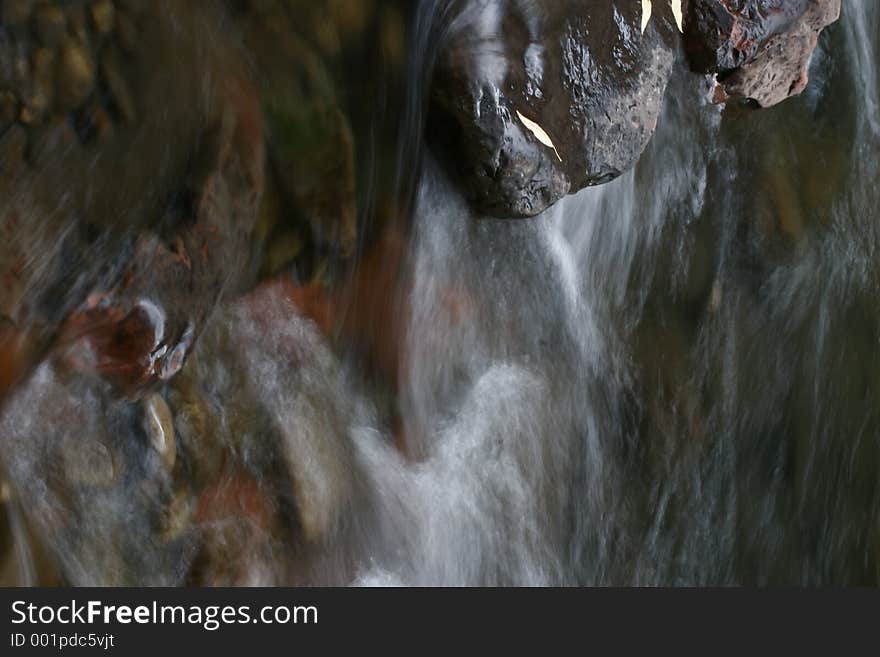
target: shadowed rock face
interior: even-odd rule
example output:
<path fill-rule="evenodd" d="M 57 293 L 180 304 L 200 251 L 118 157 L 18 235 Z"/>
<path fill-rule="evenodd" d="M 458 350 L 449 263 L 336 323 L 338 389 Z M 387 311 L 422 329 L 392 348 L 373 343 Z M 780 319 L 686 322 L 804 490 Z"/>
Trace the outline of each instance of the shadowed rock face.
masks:
<path fill-rule="evenodd" d="M 429 119 L 429 138 L 478 211 L 498 217 L 527 217 L 536 215 L 568 193 L 611 180 L 634 165 L 654 131 L 674 57 L 673 46 L 677 33 L 669 3 L 657 3 L 644 35 L 640 30 L 641 5 L 631 0 L 479 0 L 454 4 L 450 38 L 437 63 Z M 555 149 L 541 142 L 520 119 L 518 112 L 544 129 Z"/>
<path fill-rule="evenodd" d="M 685 46 L 691 68 L 697 72 L 719 74 L 719 82 L 724 96 L 752 99 L 761 107 L 769 107 L 803 91 L 808 81 L 808 64 L 821 30 L 839 18 L 841 0 L 691 0 L 688 6 L 685 28 Z"/>

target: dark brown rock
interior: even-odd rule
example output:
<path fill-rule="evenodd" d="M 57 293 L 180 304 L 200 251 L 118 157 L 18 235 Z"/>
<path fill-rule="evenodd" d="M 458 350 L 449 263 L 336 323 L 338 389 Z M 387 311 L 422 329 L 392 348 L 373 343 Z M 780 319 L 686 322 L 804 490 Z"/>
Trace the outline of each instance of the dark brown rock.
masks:
<path fill-rule="evenodd" d="M 657 2 L 646 30 L 642 35 L 640 3 L 630 1 L 548 0 L 526 3 L 495 0 L 455 4 L 458 13 L 437 65 L 431 99 L 429 137 L 477 210 L 498 217 L 524 217 L 536 215 L 568 193 L 611 180 L 634 165 L 654 131 L 674 57 L 673 46 L 677 33 L 670 6 Z M 521 120 L 520 115 L 542 127 L 556 148 L 547 147 Z"/>
<path fill-rule="evenodd" d="M 94 88 L 95 82 L 95 65 L 89 52 L 78 42 L 69 38 L 64 41 L 59 52 L 57 79 L 57 87 L 58 101 L 64 108 L 73 109 L 84 103 Z"/>
<path fill-rule="evenodd" d="M 107 35 L 113 31 L 115 22 L 115 8 L 112 0 L 98 0 L 90 6 L 90 15 L 92 24 L 96 32 L 101 35 Z"/>

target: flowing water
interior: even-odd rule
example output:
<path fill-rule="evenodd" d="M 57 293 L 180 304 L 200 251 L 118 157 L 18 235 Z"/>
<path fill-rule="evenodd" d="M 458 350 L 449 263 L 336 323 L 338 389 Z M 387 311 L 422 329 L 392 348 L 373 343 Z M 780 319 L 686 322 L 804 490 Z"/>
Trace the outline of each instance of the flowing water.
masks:
<path fill-rule="evenodd" d="M 880 6 L 873 0 L 846 0 L 841 21 L 824 32 L 811 66 L 811 84 L 803 95 L 761 112 L 709 105 L 704 79 L 679 71 L 671 83 L 656 134 L 635 170 L 608 184 L 572 195 L 532 221 L 476 218 L 429 152 L 402 147 L 401 154 L 423 160 L 403 254 L 408 274 L 389 292 L 401 324 L 399 386 L 392 414 L 385 390 L 358 375 L 359 360 L 330 344 L 296 306 L 252 297 L 219 308 L 185 375 L 205 385 L 211 410 L 206 420 L 176 386 L 188 414 L 175 419 L 181 439 L 190 425 L 208 421 L 213 443 L 235 455 L 236 467 L 251 474 L 306 537 L 305 548 L 290 529 L 246 518 L 201 519 L 199 532 L 156 541 L 156 517 L 163 517 L 176 488 L 150 448 L 131 438 L 129 403 L 102 398 L 92 383 L 75 382 L 47 363 L 15 394 L 2 419 L 4 459 L 18 501 L 9 507 L 21 583 L 33 582 L 36 561 L 23 526 L 25 517 L 72 583 L 180 583 L 196 557 L 198 538 L 211 534 L 221 562 L 239 564 L 240 582 L 423 585 L 880 584 L 880 50 Z M 85 489 L 52 486 L 60 463 L 90 479 Z M 134 464 L 104 489 L 99 479 L 120 468 L 99 446 L 108 443 Z M 439 5 L 418 14 L 421 38 L 437 38 Z M 419 123 L 415 85 L 404 130 Z M 218 465 L 214 478 L 239 481 Z M 413 65 L 413 85 L 426 74 Z"/>

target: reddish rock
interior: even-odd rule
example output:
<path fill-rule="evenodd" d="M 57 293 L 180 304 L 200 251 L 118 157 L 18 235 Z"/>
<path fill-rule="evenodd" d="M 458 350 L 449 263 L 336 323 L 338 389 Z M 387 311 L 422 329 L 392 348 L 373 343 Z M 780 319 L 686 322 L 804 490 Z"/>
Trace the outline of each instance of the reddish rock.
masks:
<path fill-rule="evenodd" d="M 690 0 L 686 10 L 684 43 L 691 68 L 696 72 L 716 73 L 724 94 L 733 98 L 748 98 L 761 107 L 769 107 L 803 91 L 808 81 L 808 65 L 821 30 L 839 18 L 841 0 Z"/>

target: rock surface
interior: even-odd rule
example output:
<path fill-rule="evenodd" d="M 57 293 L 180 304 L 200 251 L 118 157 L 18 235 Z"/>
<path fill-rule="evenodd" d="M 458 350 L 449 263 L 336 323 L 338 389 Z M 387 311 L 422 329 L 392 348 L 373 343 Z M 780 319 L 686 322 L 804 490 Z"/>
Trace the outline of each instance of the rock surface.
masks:
<path fill-rule="evenodd" d="M 568 193 L 613 179 L 634 165 L 653 133 L 672 66 L 677 30 L 669 3 L 657 3 L 644 33 L 640 32 L 641 5 L 634 1 L 546 0 L 539 2 L 477 0 L 454 5 L 450 36 L 437 63 L 429 122 L 429 137 L 477 210 L 496 217 L 528 217 L 538 214 Z M 541 142 L 520 116 L 542 128 L 555 149 Z"/>
<path fill-rule="evenodd" d="M 690 0 L 685 21 L 685 47 L 692 70 L 705 73 L 716 73 L 723 93 L 718 95 L 719 101 L 725 97 L 748 98 L 761 107 L 769 107 L 803 91 L 808 81 L 808 66 L 820 32 L 840 17 L 841 0 Z"/>

